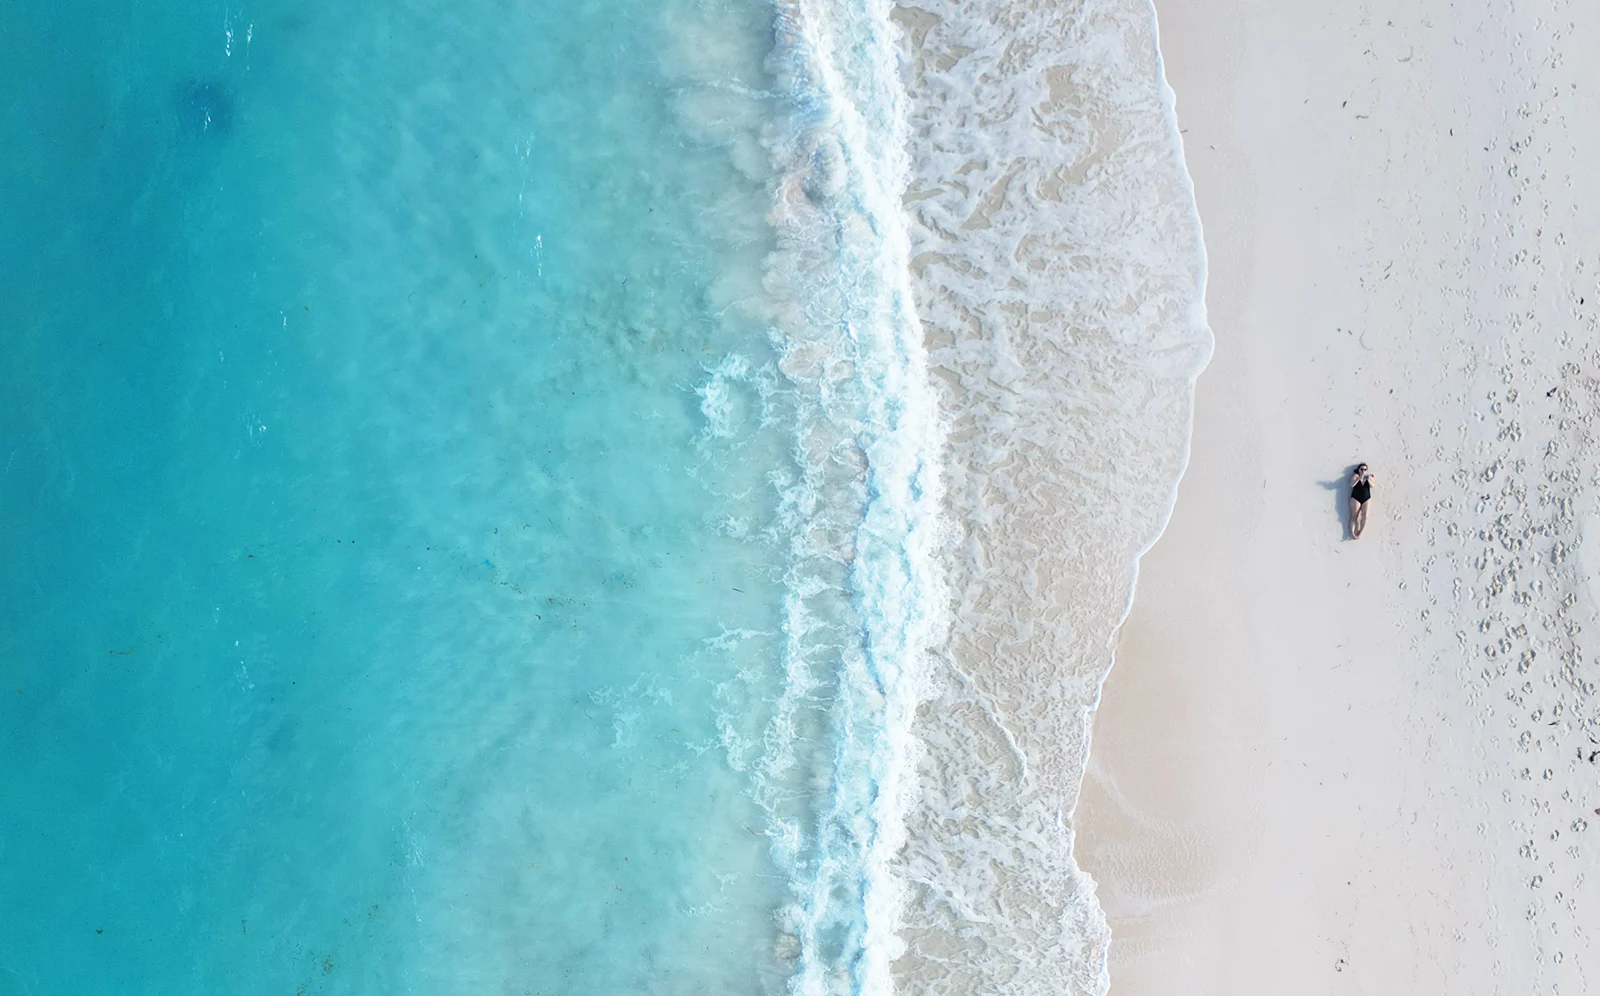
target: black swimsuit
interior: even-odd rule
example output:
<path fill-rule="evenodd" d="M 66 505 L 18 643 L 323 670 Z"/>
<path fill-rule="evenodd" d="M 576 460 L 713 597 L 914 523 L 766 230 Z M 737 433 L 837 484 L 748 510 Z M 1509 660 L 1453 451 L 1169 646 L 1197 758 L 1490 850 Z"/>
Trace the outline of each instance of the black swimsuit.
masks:
<path fill-rule="evenodd" d="M 1371 494 L 1371 482 L 1363 478 L 1353 485 L 1351 492 L 1351 498 L 1359 503 L 1363 504 L 1370 500 Z"/>

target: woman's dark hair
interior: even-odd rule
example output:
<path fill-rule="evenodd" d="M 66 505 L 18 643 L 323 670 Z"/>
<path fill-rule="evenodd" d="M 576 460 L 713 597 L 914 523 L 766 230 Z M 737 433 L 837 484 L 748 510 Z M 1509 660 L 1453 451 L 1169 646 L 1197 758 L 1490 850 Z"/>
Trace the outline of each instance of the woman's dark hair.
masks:
<path fill-rule="evenodd" d="M 1368 469 L 1368 465 L 1365 463 L 1360 463 L 1355 467 L 1356 473 Z"/>

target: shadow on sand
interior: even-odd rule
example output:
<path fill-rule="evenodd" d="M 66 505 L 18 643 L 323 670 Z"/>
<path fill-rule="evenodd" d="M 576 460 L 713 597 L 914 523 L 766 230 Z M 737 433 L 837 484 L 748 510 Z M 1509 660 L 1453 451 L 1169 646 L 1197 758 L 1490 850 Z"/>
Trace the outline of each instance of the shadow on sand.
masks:
<path fill-rule="evenodd" d="M 1350 493 L 1350 482 L 1359 464 L 1351 464 L 1345 468 L 1343 476 L 1330 481 L 1319 481 L 1319 485 L 1333 494 L 1336 517 L 1343 527 L 1342 540 L 1351 540 Z"/>

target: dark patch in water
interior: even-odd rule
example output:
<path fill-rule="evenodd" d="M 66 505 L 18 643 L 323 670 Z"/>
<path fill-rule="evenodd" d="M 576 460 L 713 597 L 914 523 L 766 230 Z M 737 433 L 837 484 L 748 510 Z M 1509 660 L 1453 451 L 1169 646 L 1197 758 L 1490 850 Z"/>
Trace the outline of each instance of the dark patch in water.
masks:
<path fill-rule="evenodd" d="M 179 85 L 176 91 L 175 100 L 181 128 L 186 133 L 198 137 L 225 137 L 231 133 L 234 113 L 234 98 L 226 86 L 217 80 L 191 79 Z"/>

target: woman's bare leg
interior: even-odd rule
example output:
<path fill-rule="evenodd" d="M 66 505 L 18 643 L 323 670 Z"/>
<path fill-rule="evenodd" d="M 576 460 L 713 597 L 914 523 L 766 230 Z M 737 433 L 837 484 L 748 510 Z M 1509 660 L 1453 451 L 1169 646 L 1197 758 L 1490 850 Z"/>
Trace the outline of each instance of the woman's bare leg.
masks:
<path fill-rule="evenodd" d="M 1365 529 L 1367 518 L 1367 502 L 1357 502 L 1352 498 L 1352 538 L 1359 538 Z"/>

